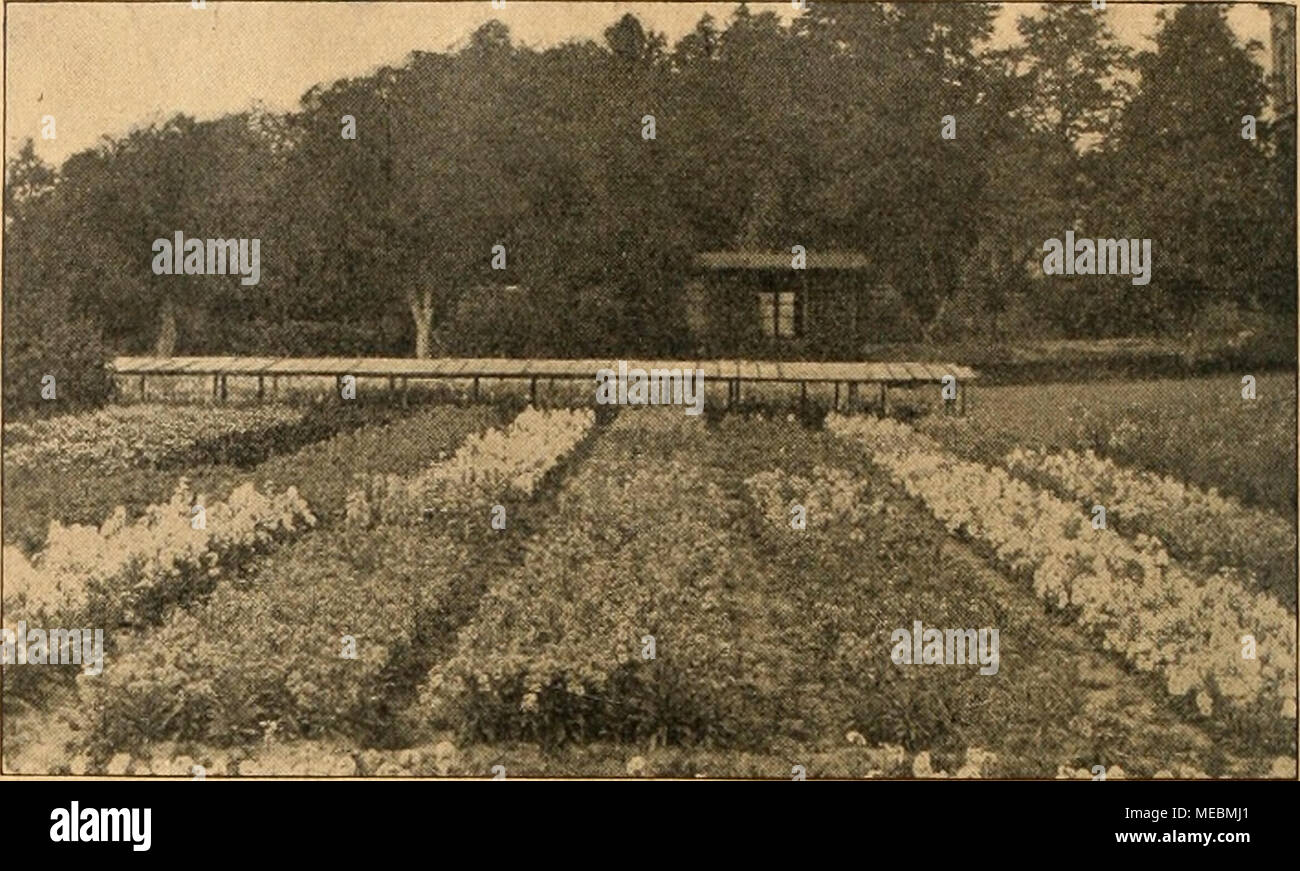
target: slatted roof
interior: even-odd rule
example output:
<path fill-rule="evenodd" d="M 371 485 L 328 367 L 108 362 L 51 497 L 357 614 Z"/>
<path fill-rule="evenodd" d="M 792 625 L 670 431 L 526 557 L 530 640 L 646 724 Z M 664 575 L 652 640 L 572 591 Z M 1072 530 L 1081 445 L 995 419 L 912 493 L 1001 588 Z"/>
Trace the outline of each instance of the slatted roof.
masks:
<path fill-rule="evenodd" d="M 618 369 L 618 360 L 574 359 L 441 358 L 430 359 L 329 357 L 309 358 L 239 357 L 116 357 L 110 368 L 120 375 L 335 376 L 429 378 L 459 377 L 593 379 L 599 369 Z M 700 369 L 707 379 L 780 382 L 868 382 L 897 384 L 940 381 L 947 374 L 965 382 L 978 376 L 969 367 L 948 363 L 894 362 L 833 362 L 738 360 L 626 360 L 628 369 Z"/>
<path fill-rule="evenodd" d="M 792 252 L 788 250 L 780 251 L 756 250 L 724 250 L 698 253 L 695 257 L 695 266 L 704 269 L 770 270 L 792 270 Z M 847 270 L 861 270 L 869 268 L 872 264 L 862 252 L 846 250 L 814 250 L 806 251 L 804 269 Z"/>

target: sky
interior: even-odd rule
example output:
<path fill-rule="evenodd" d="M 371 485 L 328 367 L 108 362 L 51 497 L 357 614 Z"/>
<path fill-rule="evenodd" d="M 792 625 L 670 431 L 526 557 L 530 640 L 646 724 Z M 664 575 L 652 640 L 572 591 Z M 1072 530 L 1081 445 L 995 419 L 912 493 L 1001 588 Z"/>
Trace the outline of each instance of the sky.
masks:
<path fill-rule="evenodd" d="M 27 3 L 6 5 L 6 154 L 11 154 L 26 137 L 35 139 L 38 154 L 53 165 L 94 144 L 102 135 L 117 135 L 180 112 L 205 120 L 260 105 L 270 111 L 292 110 L 310 86 L 371 72 L 382 65 L 397 65 L 414 49 L 440 51 L 460 45 L 475 28 L 494 17 L 509 25 L 515 41 L 541 48 L 574 39 L 600 39 L 603 29 L 630 11 L 647 26 L 666 33 L 671 44 L 691 30 L 706 11 L 725 22 L 737 3 L 566 3 L 505 0 L 505 9 L 493 9 L 489 0 L 452 3 L 246 3 L 205 0 L 205 9 L 193 9 L 187 0 L 158 3 Z M 1158 6 L 1109 3 L 1104 13 L 1124 40 L 1140 47 L 1154 30 Z M 1255 4 L 1241 4 L 1231 11 L 1228 19 L 1242 40 L 1256 39 L 1268 46 L 1268 12 Z M 1038 3 L 1004 5 L 992 44 L 1005 45 L 1015 40 L 1015 17 L 1036 11 Z M 749 4 L 753 12 L 770 9 L 786 20 L 799 14 L 789 2 Z M 56 139 L 41 139 L 42 117 L 54 115 Z M 1257 58 L 1267 68 L 1267 51 Z"/>

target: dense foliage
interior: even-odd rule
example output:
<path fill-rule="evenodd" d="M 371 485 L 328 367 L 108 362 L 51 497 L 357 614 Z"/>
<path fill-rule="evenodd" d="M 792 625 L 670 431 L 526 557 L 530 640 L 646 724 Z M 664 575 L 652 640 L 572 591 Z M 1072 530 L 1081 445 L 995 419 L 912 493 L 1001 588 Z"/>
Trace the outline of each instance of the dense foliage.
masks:
<path fill-rule="evenodd" d="M 1248 570 L 1246 585 L 1266 589 L 1294 611 L 1296 596 L 1296 540 L 1294 524 L 1271 512 L 1243 507 L 1236 500 L 1186 484 L 1170 477 L 1122 467 L 1091 452 L 1066 451 L 1058 454 L 1032 449 L 1014 449 L 1004 460 L 1005 467 L 1014 474 L 1081 503 L 1090 511 L 1096 504 L 1105 507 L 1107 525 L 1129 534 L 1145 533 L 1161 540 L 1178 559 L 1211 572 L 1221 567 L 1233 566 Z"/>
<path fill-rule="evenodd" d="M 157 631 L 125 641 L 110 673 L 81 683 L 82 696 L 97 722 L 93 749 L 137 747 L 150 740 L 199 739 L 224 745 L 275 734 L 289 736 L 349 735 L 362 741 L 391 740 L 398 729 L 403 688 L 414 683 L 445 620 L 463 621 L 497 560 L 490 551 L 503 547 L 502 531 L 493 528 L 482 497 L 490 486 L 498 490 L 488 502 L 508 501 L 515 510 L 533 491 L 537 466 L 556 464 L 529 462 L 504 479 L 494 473 L 499 455 L 479 449 L 499 442 L 499 437 L 472 433 L 474 416 L 455 409 L 423 416 L 423 440 L 401 443 L 407 458 L 399 464 L 380 453 L 363 461 L 369 472 L 386 482 L 401 479 L 393 470 L 417 464 L 411 482 L 428 482 L 432 469 L 454 468 L 458 485 L 439 489 L 439 509 L 461 522 L 433 526 L 392 523 L 369 529 L 325 529 L 275 553 L 238 585 L 225 585 L 191 609 L 175 611 Z M 543 430 L 567 427 L 583 434 L 589 413 L 529 411 L 504 432 L 550 452 L 559 444 L 533 437 Z M 316 475 L 324 477 L 335 467 L 327 451 L 314 451 L 311 460 Z M 567 442 L 557 458 L 575 447 L 577 440 Z"/>
<path fill-rule="evenodd" d="M 37 667 L 5 668 L 7 765 L 17 770 L 187 775 L 196 762 L 212 774 L 485 775 L 500 761 L 515 774 L 788 776 L 796 763 L 813 776 L 1076 776 L 1104 764 L 1108 776 L 1293 776 L 1294 617 L 1236 570 L 1208 571 L 1123 528 L 1091 530 L 1086 510 L 989 465 L 961 461 L 915 430 L 889 421 L 831 416 L 830 432 L 758 414 L 703 421 L 670 409 L 630 410 L 595 428 L 587 411 L 528 411 L 509 423 L 490 409 L 440 407 L 354 429 L 246 469 L 194 466 L 191 488 L 143 513 L 119 509 L 101 527 L 55 528 L 34 557 L 5 548 L 6 619 L 108 626 L 103 674 Z M 979 674 L 977 663 L 914 667 L 894 662 L 892 633 L 918 620 L 930 627 L 998 628 L 1001 638 L 997 674 Z M 193 502 L 207 506 L 206 530 L 188 522 Z M 1241 635 L 1256 637 L 1257 659 L 1243 658 Z M 496 503 L 509 509 L 505 529 L 492 524 Z"/>
<path fill-rule="evenodd" d="M 1007 474 L 1003 469 L 955 459 L 929 437 L 894 421 L 835 416 L 827 424 L 835 433 L 865 445 L 873 462 L 884 468 L 913 496 L 920 499 L 951 532 L 964 534 L 988 547 L 1005 569 L 1031 580 L 1035 591 L 1053 607 L 1064 611 L 1108 649 L 1120 653 L 1138 669 L 1159 674 L 1171 695 L 1194 703 L 1196 711 L 1275 742 L 1285 741 L 1296 718 L 1295 674 L 1296 644 L 1294 617 L 1270 595 L 1244 587 L 1236 571 L 1226 567 L 1206 576 L 1173 560 L 1160 542 L 1141 534 L 1128 539 L 1107 528 L 1096 528 L 1082 509 Z M 1258 641 L 1258 655 L 1244 655 L 1245 635 Z"/>
<path fill-rule="evenodd" d="M 39 465 L 57 471 L 93 467 L 102 472 L 118 472 L 135 467 L 162 468 L 203 461 L 197 454 L 218 444 L 248 443 L 251 436 L 274 430 L 279 426 L 302 421 L 306 409 L 281 406 L 265 406 L 242 409 L 216 409 L 201 406 L 153 405 L 115 405 L 93 414 L 63 415 L 27 423 L 15 422 L 4 426 L 5 460 L 8 470 Z"/>
<path fill-rule="evenodd" d="M 94 404 L 105 395 L 100 337 L 114 351 L 551 355 L 683 354 L 693 350 L 681 294 L 691 256 L 697 251 L 739 247 L 861 250 L 918 340 L 1047 332 L 1077 336 L 1208 330 L 1238 334 L 1245 310 L 1284 319 L 1294 313 L 1294 204 L 1288 183 L 1295 127 L 1271 122 L 1263 72 L 1228 26 L 1223 6 L 1192 4 L 1161 13 L 1153 49 L 1134 55 L 1086 5 L 1063 4 L 1020 19 L 1020 38 L 1007 49 L 987 50 L 996 5 L 815 4 L 791 22 L 741 6 L 726 23 L 707 15 L 674 46 L 627 15 L 603 39 L 540 49 L 515 44 L 503 23 L 489 22 L 454 52 L 415 51 L 400 65 L 310 89 L 295 113 L 242 113 L 200 123 L 180 115 L 71 156 L 56 172 L 24 148 L 7 167 L 5 407 L 37 405 L 39 377 L 55 373 L 68 403 Z M 1082 235 L 1154 237 L 1159 265 L 1149 286 L 1133 287 L 1125 277 L 1044 281 L 1033 278 L 1042 242 L 1077 224 Z M 252 288 L 219 276 L 153 276 L 148 270 L 150 242 L 179 230 L 192 237 L 256 236 L 262 240 L 262 281 Z M 1261 118 L 1255 140 L 1241 138 L 1241 117 Z M 508 249 L 505 271 L 489 267 L 497 243 Z M 941 117 L 957 118 L 956 139 L 940 138 Z M 343 116 L 355 118 L 357 139 L 340 136 Z M 655 117 L 656 138 L 642 139 L 642 117 Z"/>

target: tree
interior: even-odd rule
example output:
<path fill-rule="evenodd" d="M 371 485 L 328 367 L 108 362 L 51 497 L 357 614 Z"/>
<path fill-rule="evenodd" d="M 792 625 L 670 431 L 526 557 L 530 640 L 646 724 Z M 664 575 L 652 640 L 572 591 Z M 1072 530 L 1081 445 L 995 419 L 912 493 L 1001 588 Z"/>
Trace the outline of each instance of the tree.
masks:
<path fill-rule="evenodd" d="M 1043 239 L 1058 237 L 1066 229 L 1085 231 L 1099 182 L 1110 169 L 1095 156 L 1111 131 L 1114 119 L 1128 92 L 1125 81 L 1130 65 L 1129 52 L 1115 40 L 1102 15 L 1085 5 L 1046 5 L 1034 15 L 1016 20 L 1022 43 L 982 57 L 988 69 L 998 71 L 987 114 L 992 124 L 983 137 L 990 146 L 980 158 L 987 168 L 987 186 L 974 215 L 979 237 L 961 267 L 962 284 L 979 299 L 996 335 L 1000 335 L 999 318 L 1019 293 L 1039 293 L 1038 310 L 1073 316 L 1083 308 L 1072 285 L 1060 294 L 1061 312 L 1047 304 L 1059 297 L 1034 287 L 1030 277 L 1041 257 Z M 1054 287 L 1068 281 L 1055 277 Z"/>
<path fill-rule="evenodd" d="M 1159 12 L 1160 28 L 1155 37 L 1155 49 L 1136 58 L 1140 79 L 1136 92 L 1120 117 L 1112 151 L 1107 156 L 1110 181 L 1096 199 L 1098 209 L 1117 233 L 1152 238 L 1156 261 L 1151 286 L 1133 291 L 1163 298 L 1162 311 L 1175 319 L 1184 319 L 1215 298 L 1253 306 L 1269 294 L 1268 279 L 1294 246 L 1278 216 L 1272 164 L 1261 141 L 1241 138 L 1243 115 L 1263 116 L 1267 93 L 1263 72 L 1250 56 L 1251 46 L 1240 45 L 1227 23 L 1223 6 L 1192 4 Z"/>
<path fill-rule="evenodd" d="M 100 404 L 108 397 L 112 384 L 103 366 L 106 361 L 98 325 L 79 308 L 74 291 L 95 267 L 96 240 L 76 231 L 75 217 L 65 211 L 58 173 L 36 156 L 32 142 L 28 139 L 5 167 L 5 196 L 6 226 L 4 236 L 5 281 L 3 291 L 4 414 L 9 415 L 30 409 L 65 410 Z M 55 401 L 47 403 L 42 394 L 48 376 L 54 376 Z"/>
<path fill-rule="evenodd" d="M 176 231 L 188 238 L 262 238 L 262 250 L 274 257 L 279 161 L 273 150 L 266 124 L 251 115 L 235 115 L 204 123 L 179 115 L 161 124 L 140 128 L 119 139 L 106 139 L 96 148 L 72 156 L 64 164 L 59 190 L 66 231 L 77 235 L 93 254 L 86 262 L 97 264 L 88 280 L 76 291 L 95 310 L 109 337 L 138 349 L 151 344 L 156 355 L 171 356 L 185 323 L 197 320 L 203 310 L 222 305 L 252 308 L 279 280 L 269 268 L 256 288 L 244 287 L 237 276 L 155 275 L 152 270 L 154 239 L 173 239 Z"/>
<path fill-rule="evenodd" d="M 4 208 L 7 226 L 28 216 L 53 189 L 57 179 L 57 173 L 36 154 L 33 141 L 29 138 L 23 141 L 17 154 L 11 159 L 6 167 L 4 194 Z"/>
<path fill-rule="evenodd" d="M 1003 69 L 979 57 L 975 45 L 991 31 L 993 10 L 985 6 L 936 4 L 888 5 L 814 4 L 799 24 L 810 43 L 804 92 L 810 119 L 799 126 L 821 132 L 811 144 L 821 170 L 810 176 L 820 182 L 809 212 L 823 222 L 823 240 L 863 251 L 879 266 L 883 280 L 904 292 L 927 342 L 945 313 L 964 259 L 975 244 L 988 179 L 986 167 L 1005 121 Z M 941 139 L 941 118 L 952 114 L 959 125 L 956 140 Z"/>
<path fill-rule="evenodd" d="M 1021 112 L 1030 131 L 1063 148 L 1078 152 L 1097 146 L 1111 129 L 1128 93 L 1124 78 L 1131 68 L 1131 52 L 1116 40 L 1104 17 L 1084 4 L 1045 4 L 1037 15 L 1021 15 L 1016 22 L 1023 43 L 1009 54 L 1030 80 Z"/>

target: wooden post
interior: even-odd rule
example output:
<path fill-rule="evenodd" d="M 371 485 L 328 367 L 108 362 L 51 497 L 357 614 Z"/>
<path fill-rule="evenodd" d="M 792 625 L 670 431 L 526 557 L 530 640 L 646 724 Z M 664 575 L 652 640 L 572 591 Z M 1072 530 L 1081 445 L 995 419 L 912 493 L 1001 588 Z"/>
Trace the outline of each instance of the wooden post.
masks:
<path fill-rule="evenodd" d="M 840 383 L 837 379 L 834 384 L 833 410 L 838 412 L 840 408 Z"/>
<path fill-rule="evenodd" d="M 146 379 L 146 375 L 142 374 L 140 377 L 140 392 L 142 400 L 147 398 Z"/>
<path fill-rule="evenodd" d="M 223 374 L 220 377 L 220 399 L 223 403 L 226 401 L 228 396 L 227 385 L 227 375 Z"/>
<path fill-rule="evenodd" d="M 535 409 L 537 406 L 537 377 L 535 376 L 530 379 L 530 403 Z"/>
<path fill-rule="evenodd" d="M 409 379 L 404 377 L 401 384 L 402 396 L 402 407 L 407 408 L 409 404 Z"/>
<path fill-rule="evenodd" d="M 886 382 L 881 382 L 881 410 L 882 416 L 888 416 L 888 397 L 887 388 L 888 386 Z"/>
<path fill-rule="evenodd" d="M 264 376 L 260 374 L 257 377 L 257 398 L 259 402 L 263 400 L 265 395 L 265 389 Z"/>
<path fill-rule="evenodd" d="M 478 403 L 480 392 L 480 378 L 476 375 L 473 379 L 473 383 L 472 394 L 474 402 Z"/>
<path fill-rule="evenodd" d="M 779 349 L 781 340 L 780 327 L 780 300 L 781 292 L 779 290 L 772 292 L 773 306 L 773 341 L 772 346 L 774 353 Z M 739 393 L 737 401 L 739 402 Z"/>
<path fill-rule="evenodd" d="M 807 381 L 801 381 L 800 384 L 801 389 L 800 392 L 800 406 L 801 414 L 806 414 L 807 396 Z"/>
<path fill-rule="evenodd" d="M 216 399 L 219 393 L 219 377 L 216 373 L 213 376 L 213 398 Z"/>

